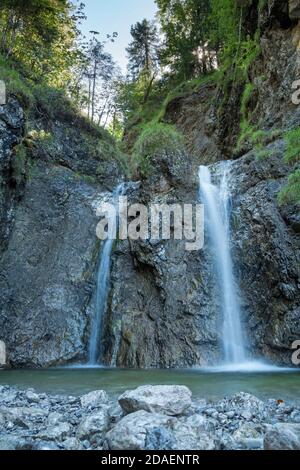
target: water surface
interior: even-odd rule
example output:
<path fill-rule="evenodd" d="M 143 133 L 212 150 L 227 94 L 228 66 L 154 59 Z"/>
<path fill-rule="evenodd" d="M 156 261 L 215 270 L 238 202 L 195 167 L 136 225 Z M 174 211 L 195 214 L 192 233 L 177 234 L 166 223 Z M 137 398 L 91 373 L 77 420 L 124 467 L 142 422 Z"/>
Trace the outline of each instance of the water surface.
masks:
<path fill-rule="evenodd" d="M 16 370 L 0 371 L 0 385 L 15 385 L 22 389 L 31 387 L 40 392 L 45 392 L 55 394 L 78 395 L 99 389 L 104 389 L 110 394 L 117 395 L 128 389 L 133 389 L 141 385 L 150 384 L 155 385 L 170 384 L 186 385 L 192 390 L 194 398 L 219 399 L 241 391 L 253 394 L 263 399 L 273 398 L 300 402 L 300 371 L 283 370 L 262 372 L 256 372 L 208 371 L 194 369 L 188 370 L 159 370 L 155 369 L 145 370 L 136 370 L 89 368 L 53 369 L 43 370 Z"/>

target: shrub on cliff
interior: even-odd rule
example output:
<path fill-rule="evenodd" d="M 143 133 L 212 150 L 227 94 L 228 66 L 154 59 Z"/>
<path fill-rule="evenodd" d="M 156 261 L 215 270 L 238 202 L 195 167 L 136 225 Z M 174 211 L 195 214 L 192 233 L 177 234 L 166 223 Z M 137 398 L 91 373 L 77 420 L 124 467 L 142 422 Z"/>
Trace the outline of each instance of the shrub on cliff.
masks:
<path fill-rule="evenodd" d="M 285 156 L 284 156 L 286 163 L 292 164 L 296 164 L 300 162 L 300 127 L 289 131 L 284 135 L 284 139 L 286 144 Z M 300 169 L 297 168 L 289 177 L 287 186 L 279 193 L 279 202 L 283 204 L 284 203 L 294 203 L 292 202 L 300 203 Z"/>
<path fill-rule="evenodd" d="M 172 153 L 183 150 L 184 146 L 184 137 L 176 130 L 174 126 L 162 123 L 154 123 L 152 122 L 144 127 L 133 148 L 133 160 L 134 171 L 139 171 L 144 177 L 151 172 L 151 166 L 152 168 L 154 158 L 159 155 Z"/>

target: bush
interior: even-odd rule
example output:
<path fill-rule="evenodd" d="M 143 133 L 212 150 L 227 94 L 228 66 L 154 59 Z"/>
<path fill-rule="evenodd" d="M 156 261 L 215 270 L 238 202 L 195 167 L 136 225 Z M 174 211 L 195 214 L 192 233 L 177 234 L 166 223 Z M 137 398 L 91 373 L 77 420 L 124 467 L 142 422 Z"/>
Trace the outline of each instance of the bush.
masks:
<path fill-rule="evenodd" d="M 171 125 L 160 123 L 151 123 L 146 125 L 134 146 L 134 153 L 136 153 L 143 157 L 150 157 L 166 152 L 173 152 L 183 147 L 183 136 Z"/>
<path fill-rule="evenodd" d="M 171 125 L 153 122 L 144 127 L 133 148 L 133 154 L 132 161 L 135 169 L 140 171 L 140 173 L 144 176 L 150 173 L 152 168 L 152 164 L 151 159 L 156 156 L 166 153 L 173 153 L 183 149 L 184 145 L 184 137 Z"/>
<path fill-rule="evenodd" d="M 280 204 L 289 203 L 300 203 L 300 170 L 298 169 L 290 175 L 288 179 L 288 185 L 284 188 L 281 191 L 278 196 L 279 202 Z"/>
<path fill-rule="evenodd" d="M 290 163 L 292 164 L 297 162 L 300 161 L 300 127 L 287 132 L 284 136 L 284 139 L 286 143 L 286 149 L 284 157 L 286 163 Z"/>
<path fill-rule="evenodd" d="M 288 178 L 288 183 L 286 187 L 282 189 L 278 196 L 279 204 L 290 203 L 300 203 L 300 169 L 296 169 Z M 285 152 L 284 157 L 285 162 L 289 164 L 294 164 L 300 162 L 300 127 L 299 127 L 285 133 L 284 138 L 286 144 L 286 148 Z"/>
<path fill-rule="evenodd" d="M 11 63 L 6 60 L 0 55 L 0 80 L 3 80 L 5 82 L 7 93 L 13 95 L 20 100 L 21 104 L 28 108 L 32 105 L 34 101 L 34 97 L 30 85 L 26 81 L 17 71 Z"/>
<path fill-rule="evenodd" d="M 252 146 L 257 153 L 259 152 L 265 155 L 265 149 L 267 145 L 282 136 L 282 131 L 279 129 L 268 130 L 258 129 L 251 125 L 249 123 L 246 119 L 241 124 L 241 133 L 237 145 L 237 151 L 241 151 L 246 143 Z"/>
<path fill-rule="evenodd" d="M 49 119 L 61 118 L 68 119 L 72 119 L 76 113 L 76 109 L 69 99 L 66 97 L 64 90 L 52 88 L 44 85 L 36 85 L 33 89 L 34 94 L 37 107 L 39 112 Z"/>
<path fill-rule="evenodd" d="M 244 90 L 241 101 L 241 113 L 243 117 L 244 120 L 248 119 L 249 109 L 249 105 L 251 101 L 252 96 L 254 92 L 255 88 L 254 84 L 250 83 L 247 83 Z"/>

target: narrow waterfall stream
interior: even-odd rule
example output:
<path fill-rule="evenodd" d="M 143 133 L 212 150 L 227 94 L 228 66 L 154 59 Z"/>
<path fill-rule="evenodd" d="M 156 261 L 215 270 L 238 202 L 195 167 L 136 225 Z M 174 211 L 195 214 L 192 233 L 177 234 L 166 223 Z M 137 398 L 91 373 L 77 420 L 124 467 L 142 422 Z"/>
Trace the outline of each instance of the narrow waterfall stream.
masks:
<path fill-rule="evenodd" d="M 92 319 L 91 330 L 89 345 L 89 365 L 93 366 L 99 364 L 99 360 L 101 360 L 101 344 L 103 325 L 103 319 L 106 307 L 109 288 L 110 268 L 110 264 L 112 251 L 114 240 L 112 236 L 116 228 L 117 221 L 113 220 L 109 226 L 111 232 L 108 237 L 104 242 L 100 254 L 99 267 L 97 277 L 97 287 L 96 294 L 95 311 Z M 124 184 L 120 184 L 113 193 L 112 203 L 116 205 L 118 202 L 118 198 L 124 193 Z"/>
<path fill-rule="evenodd" d="M 199 167 L 200 195 L 205 207 L 205 215 L 211 244 L 215 257 L 216 275 L 217 273 L 219 283 L 223 318 L 223 341 L 224 359 L 226 364 L 236 364 L 246 362 L 246 354 L 242 331 L 239 305 L 234 276 L 233 271 L 233 265 L 230 250 L 230 193 L 228 184 L 230 173 L 230 162 L 225 162 L 222 166 L 222 176 L 218 186 L 212 183 L 211 174 L 209 168 L 203 166 Z"/>

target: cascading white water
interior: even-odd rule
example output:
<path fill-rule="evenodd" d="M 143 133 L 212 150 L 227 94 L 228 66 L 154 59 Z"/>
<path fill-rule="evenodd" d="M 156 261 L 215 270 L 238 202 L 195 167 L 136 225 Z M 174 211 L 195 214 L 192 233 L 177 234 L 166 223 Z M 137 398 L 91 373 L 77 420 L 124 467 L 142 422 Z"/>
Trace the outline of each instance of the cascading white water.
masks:
<path fill-rule="evenodd" d="M 223 319 L 223 343 L 225 364 L 236 364 L 246 362 L 246 356 L 241 324 L 239 304 L 235 284 L 232 261 L 230 250 L 230 196 L 228 182 L 230 171 L 230 162 L 224 162 L 221 181 L 219 187 L 212 183 L 210 170 L 202 165 L 199 169 L 200 189 L 200 196 L 205 206 L 206 220 L 213 250 L 215 254 L 216 262 L 216 270 L 219 280 Z"/>
<path fill-rule="evenodd" d="M 106 307 L 109 286 L 110 270 L 110 263 L 112 250 L 114 241 L 112 235 L 115 231 L 117 222 L 114 218 L 109 225 L 110 233 L 108 234 L 108 238 L 104 241 L 102 249 L 100 253 L 99 267 L 97 277 L 97 284 L 95 308 L 94 315 L 92 319 L 91 332 L 89 344 L 89 365 L 97 365 L 99 361 L 99 356 L 101 356 L 101 344 L 103 325 L 103 319 Z M 124 188 L 124 184 L 120 184 L 113 193 L 113 203 L 117 204 L 119 196 L 123 194 Z"/>

